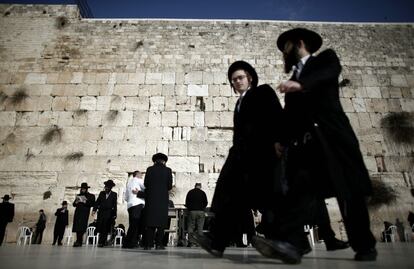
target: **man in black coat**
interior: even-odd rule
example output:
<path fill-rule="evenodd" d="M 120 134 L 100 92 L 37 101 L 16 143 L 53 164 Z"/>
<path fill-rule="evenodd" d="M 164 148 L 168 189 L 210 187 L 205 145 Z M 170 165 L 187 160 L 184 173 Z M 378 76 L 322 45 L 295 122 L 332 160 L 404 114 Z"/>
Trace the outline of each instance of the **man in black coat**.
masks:
<path fill-rule="evenodd" d="M 278 211 L 278 218 L 277 231 L 274 235 L 276 240 L 260 240 L 256 241 L 256 247 L 263 255 L 292 263 L 298 263 L 306 245 L 302 236 L 303 226 L 307 221 L 308 212 L 315 212 L 311 209 L 320 199 L 336 196 L 348 234 L 350 244 L 356 253 L 355 260 L 362 261 L 371 261 L 376 259 L 375 240 L 370 229 L 370 223 L 365 198 L 371 194 L 371 182 L 360 151 L 358 141 L 340 103 L 338 80 L 341 71 L 341 67 L 338 57 L 331 48 L 321 52 L 317 57 L 311 55 L 322 46 L 322 38 L 315 32 L 302 28 L 295 28 L 281 34 L 277 41 L 277 46 L 283 53 L 286 73 L 290 72 L 296 64 L 293 75 L 290 80 L 280 84 L 278 88 L 280 92 L 285 93 L 285 113 L 286 123 L 285 146 L 287 146 L 287 172 L 289 183 L 289 192 L 286 198 L 288 207 Z"/>
<path fill-rule="evenodd" d="M 155 235 L 155 249 L 164 249 L 163 243 L 164 229 L 167 228 L 168 220 L 168 210 L 169 198 L 168 191 L 172 189 L 172 172 L 170 168 L 165 165 L 169 158 L 165 154 L 157 153 L 152 158 L 154 165 L 147 168 L 144 180 L 145 190 L 145 214 L 144 218 L 146 230 L 145 231 L 146 236 L 145 237 L 146 244 L 145 249 L 151 249 L 154 244 L 154 233 Z"/>
<path fill-rule="evenodd" d="M 93 216 L 98 212 L 97 219 L 97 230 L 99 234 L 99 238 L 98 247 L 104 247 L 107 242 L 107 234 L 111 231 L 111 227 L 115 220 L 117 216 L 117 193 L 112 191 L 112 188 L 116 185 L 112 180 L 108 180 L 104 182 L 105 188 L 104 186 L 104 191 L 101 191 L 96 201 L 95 205 L 93 209 Z"/>
<path fill-rule="evenodd" d="M 281 183 L 276 179 L 279 148 L 280 137 L 279 130 L 282 118 L 282 108 L 275 92 L 269 85 L 258 85 L 258 76 L 255 70 L 249 63 L 242 61 L 236 61 L 228 69 L 228 79 L 233 90 L 240 95 L 234 111 L 233 144 L 229 152 L 218 179 L 212 202 L 211 210 L 215 215 L 209 234 L 205 236 L 195 234 L 193 240 L 215 257 L 221 257 L 232 236 L 232 232 L 241 220 L 247 210 L 254 208 L 266 208 L 272 205 L 277 194 L 281 192 Z"/>
<path fill-rule="evenodd" d="M 33 237 L 33 244 L 41 244 L 43 236 L 43 233 L 45 229 L 46 225 L 47 218 L 45 214 L 43 209 L 40 209 L 39 212 L 39 218 L 35 226 L 36 228 Z"/>
<path fill-rule="evenodd" d="M 2 243 L 3 242 L 5 233 L 6 227 L 8 223 L 13 221 L 14 215 L 14 204 L 13 204 L 9 202 L 10 198 L 10 196 L 9 195 L 5 195 L 2 197 L 3 201 L 0 205 L 0 247 Z"/>
<path fill-rule="evenodd" d="M 55 225 L 54 228 L 54 233 L 53 244 L 51 245 L 56 245 L 56 241 L 60 247 L 62 245 L 62 241 L 66 227 L 68 226 L 68 216 L 67 201 L 63 201 L 62 203 L 62 207 L 57 209 L 55 213 L 56 219 Z"/>
<path fill-rule="evenodd" d="M 203 234 L 203 230 L 205 219 L 205 209 L 208 203 L 207 197 L 205 193 L 201 188 L 201 183 L 196 183 L 194 188 L 188 192 L 186 196 L 185 205 L 188 210 L 187 222 L 188 232 L 189 238 L 192 238 L 193 233 L 196 228 L 198 234 L 201 235 Z M 187 246 L 191 246 L 190 242 Z"/>
<path fill-rule="evenodd" d="M 90 188 L 86 182 L 82 183 L 80 189 L 80 193 L 76 197 L 75 202 L 74 200 L 73 205 L 76 209 L 74 214 L 72 231 L 76 233 L 77 238 L 73 246 L 78 247 L 82 246 L 83 236 L 87 229 L 88 225 L 88 221 L 91 207 L 93 207 L 95 203 L 95 195 L 88 192 L 88 188 Z"/>

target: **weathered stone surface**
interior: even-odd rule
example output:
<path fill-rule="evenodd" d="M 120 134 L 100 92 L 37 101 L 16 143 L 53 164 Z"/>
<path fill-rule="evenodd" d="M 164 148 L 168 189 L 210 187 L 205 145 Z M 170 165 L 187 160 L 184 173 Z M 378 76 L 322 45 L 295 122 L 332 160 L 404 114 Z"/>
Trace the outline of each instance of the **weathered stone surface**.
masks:
<path fill-rule="evenodd" d="M 279 33 L 291 27 L 292 23 L 273 21 L 251 21 L 247 28 L 242 21 L 204 21 L 178 20 L 164 21 L 129 20 L 120 27 L 108 29 L 112 21 L 87 20 L 79 19 L 76 6 L 60 6 L 14 5 L 12 15 L 0 17 L 1 33 L 0 90 L 2 98 L 0 104 L 0 173 L 14 173 L 12 177 L 28 177 L 31 184 L 40 187 L 30 195 L 30 187 L 22 187 L 15 200 L 17 210 L 24 212 L 19 218 L 30 217 L 40 206 L 54 208 L 64 199 L 73 200 L 76 192 L 74 188 L 84 181 L 90 182 L 95 193 L 102 189 L 104 179 L 115 178 L 120 197 L 126 182 L 126 173 L 139 169 L 144 171 L 151 163 L 151 155 L 162 151 L 170 156 L 168 164 L 175 174 L 176 194 L 173 199 L 176 204 L 182 204 L 186 193 L 198 181 L 203 183 L 203 188 L 211 199 L 218 176 L 232 143 L 233 111 L 238 98 L 229 85 L 227 70 L 232 61 L 243 59 L 254 65 L 260 77 L 260 83 L 269 83 L 274 89 L 283 80 L 289 79 L 290 74 L 283 74 L 282 54 L 276 51 L 275 42 Z M 411 182 L 405 174 L 412 169 L 412 145 L 398 146 L 381 126 L 382 118 L 394 112 L 414 112 L 414 58 L 409 58 L 414 30 L 411 24 L 387 24 L 307 23 L 306 27 L 320 31 L 324 38 L 324 48 L 331 47 L 337 51 L 343 67 L 339 82 L 348 79 L 350 83 L 340 88 L 341 103 L 358 137 L 365 162 L 370 173 L 382 176 L 395 185 L 403 196 L 397 207 L 386 207 L 388 218 L 409 207 Z M 58 125 L 63 131 L 62 140 L 46 144 L 40 141 L 52 125 Z M 70 17 L 70 27 L 58 31 L 54 27 L 56 18 L 62 15 Z M 13 104 L 11 97 L 17 90 L 23 88 L 30 97 Z M 65 162 L 65 155 L 81 150 L 85 155 L 80 161 Z M 0 179 L 0 193 L 15 192 L 15 187 Z M 128 216 L 123 202 L 118 211 L 121 219 Z M 330 206 L 334 224 L 341 216 Z M 43 201 L 43 192 L 50 189 L 52 198 Z M 143 47 L 131 48 L 138 40 L 143 40 Z M 380 161 L 390 174 L 378 167 Z M 1 4 L 0 11 L 11 6 Z M 283 105 L 283 95 L 276 91 Z M 230 33 L 238 33 L 233 37 L 228 39 Z M 405 188 L 401 183 L 404 178 L 406 182 Z"/>

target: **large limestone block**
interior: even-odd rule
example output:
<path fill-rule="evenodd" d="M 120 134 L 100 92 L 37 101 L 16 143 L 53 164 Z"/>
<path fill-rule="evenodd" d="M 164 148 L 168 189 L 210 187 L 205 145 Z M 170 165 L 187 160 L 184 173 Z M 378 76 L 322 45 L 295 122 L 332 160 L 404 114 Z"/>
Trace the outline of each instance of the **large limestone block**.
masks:
<path fill-rule="evenodd" d="M 175 73 L 162 73 L 162 84 L 175 84 Z"/>
<path fill-rule="evenodd" d="M 16 112 L 8 112 L 0 111 L 0 126 L 14 126 L 16 122 Z"/>
<path fill-rule="evenodd" d="M 184 111 L 179 111 L 178 114 L 178 126 L 186 127 L 190 127 L 194 125 L 194 112 Z"/>
<path fill-rule="evenodd" d="M 353 98 L 352 101 L 354 108 L 356 112 L 366 112 L 366 108 L 365 103 L 363 98 Z"/>
<path fill-rule="evenodd" d="M 208 85 L 199 85 L 189 84 L 187 88 L 187 95 L 190 96 L 208 96 L 209 94 Z"/>
<path fill-rule="evenodd" d="M 54 97 L 52 103 L 52 110 L 57 111 L 64 111 L 66 109 L 67 97 L 61 96 L 56 96 L 58 97 Z"/>
<path fill-rule="evenodd" d="M 97 99 L 94 97 L 90 96 L 86 96 L 81 98 L 80 109 L 89 110 L 96 110 L 97 106 Z"/>
<path fill-rule="evenodd" d="M 170 141 L 169 145 L 168 154 L 171 156 L 185 156 L 187 153 L 187 141 Z"/>
<path fill-rule="evenodd" d="M 125 99 L 126 105 L 126 109 L 129 110 L 140 110 L 145 111 L 149 110 L 149 99 L 150 98 L 141 96 L 139 97 L 126 97 Z"/>
<path fill-rule="evenodd" d="M 157 111 L 153 111 L 149 113 L 148 126 L 153 127 L 160 127 L 161 125 L 161 112 Z"/>
<path fill-rule="evenodd" d="M 177 126 L 178 118 L 177 112 L 162 112 L 162 120 L 161 125 L 164 126 Z"/>
<path fill-rule="evenodd" d="M 169 158 L 167 165 L 168 166 L 175 172 L 187 172 L 192 173 L 190 172 L 198 173 L 199 171 L 199 157 L 177 157 L 173 156 Z"/>
<path fill-rule="evenodd" d="M 38 122 L 39 118 L 39 112 L 24 112 L 20 113 L 17 113 L 16 122 L 16 126 L 36 126 Z"/>
<path fill-rule="evenodd" d="M 144 84 L 145 80 L 145 73 L 131 73 L 127 74 L 127 83 L 129 84 L 136 84 L 134 85 L 140 84 Z M 126 83 L 125 81 L 118 80 L 118 75 L 124 75 L 122 74 L 117 74 L 117 83 Z"/>
<path fill-rule="evenodd" d="M 164 96 L 151 96 L 149 102 L 150 100 L 150 111 L 162 111 L 164 110 L 165 98 Z"/>
<path fill-rule="evenodd" d="M 145 84 L 151 85 L 152 84 L 161 84 L 162 80 L 162 74 L 160 73 L 146 73 L 145 80 Z"/>
<path fill-rule="evenodd" d="M 114 93 L 115 95 L 124 96 L 137 96 L 139 87 L 133 84 L 117 84 L 116 86 L 115 84 Z"/>
<path fill-rule="evenodd" d="M 126 132 L 126 129 L 122 127 L 104 127 L 103 130 L 102 139 L 105 140 L 114 140 L 116 141 L 123 140 Z"/>
<path fill-rule="evenodd" d="M 406 77 L 404 75 L 394 74 L 392 75 L 391 76 L 391 85 L 395 87 L 408 87 L 408 85 Z"/>
<path fill-rule="evenodd" d="M 220 114 L 216 112 L 205 112 L 205 126 L 210 127 L 220 127 Z"/>
<path fill-rule="evenodd" d="M 24 82 L 26 84 L 46 84 L 47 78 L 47 74 L 43 73 L 28 73 Z"/>
<path fill-rule="evenodd" d="M 184 80 L 184 84 L 201 84 L 203 80 L 203 72 L 201 71 L 192 71 L 194 72 L 190 72 L 186 74 L 185 73 Z"/>
<path fill-rule="evenodd" d="M 379 85 L 378 80 L 376 75 L 370 75 L 366 74 L 368 75 L 362 75 L 362 82 L 363 86 L 377 86 Z"/>
<path fill-rule="evenodd" d="M 188 142 L 188 156 L 214 156 L 216 153 L 216 144 L 215 142 L 201 141 L 192 141 Z"/>

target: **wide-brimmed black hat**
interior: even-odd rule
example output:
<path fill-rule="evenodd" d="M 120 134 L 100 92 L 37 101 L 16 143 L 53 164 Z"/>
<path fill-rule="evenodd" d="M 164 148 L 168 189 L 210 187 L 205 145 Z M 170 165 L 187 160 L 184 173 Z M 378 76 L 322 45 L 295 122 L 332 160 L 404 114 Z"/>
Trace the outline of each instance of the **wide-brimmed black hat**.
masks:
<path fill-rule="evenodd" d="M 104 185 L 110 188 L 114 187 L 115 185 L 115 184 L 112 180 L 108 180 L 104 182 Z"/>
<path fill-rule="evenodd" d="M 161 153 L 157 153 L 152 156 L 152 161 L 155 162 L 158 160 L 161 160 L 166 162 L 168 161 L 168 157 L 165 154 Z"/>
<path fill-rule="evenodd" d="M 7 194 L 3 196 L 2 199 L 7 201 L 10 200 L 10 196 Z"/>
<path fill-rule="evenodd" d="M 228 71 L 228 79 L 231 85 L 231 78 L 233 73 L 238 70 L 243 70 L 247 72 L 251 76 L 252 80 L 251 84 L 253 88 L 254 87 L 257 87 L 258 83 L 258 76 L 256 71 L 253 67 L 253 66 L 248 63 L 244 61 L 237 61 L 233 63 L 232 63 L 229 68 Z"/>
<path fill-rule="evenodd" d="M 87 189 L 91 187 L 89 186 L 88 185 L 86 182 L 83 182 L 82 184 L 81 182 L 81 187 L 79 188 L 82 188 Z"/>
<path fill-rule="evenodd" d="M 62 205 L 67 205 L 67 201 L 63 201 L 61 205 L 64 206 Z"/>
<path fill-rule="evenodd" d="M 322 40 L 321 36 L 317 33 L 313 31 L 309 30 L 305 28 L 295 28 L 284 32 L 278 37 L 277 42 L 277 46 L 279 50 L 283 52 L 285 45 L 287 41 L 303 40 L 306 45 L 308 49 L 309 53 L 313 53 L 317 51 L 321 46 L 322 44 Z"/>

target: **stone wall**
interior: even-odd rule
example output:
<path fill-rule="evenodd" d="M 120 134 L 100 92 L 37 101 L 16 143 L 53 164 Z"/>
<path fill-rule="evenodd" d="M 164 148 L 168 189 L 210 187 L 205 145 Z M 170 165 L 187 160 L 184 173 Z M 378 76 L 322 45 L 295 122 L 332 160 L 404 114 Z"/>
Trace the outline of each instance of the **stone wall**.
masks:
<path fill-rule="evenodd" d="M 384 219 L 394 221 L 395 217 L 405 219 L 409 209 L 413 210 L 413 199 L 410 193 L 413 183 L 413 147 L 409 144 L 401 145 L 392 141 L 381 126 L 381 119 L 389 113 L 414 112 L 414 30 L 412 24 L 348 24 L 265 21 L 147 20 L 109 20 L 81 19 L 76 6 L 16 5 L 0 5 L 0 194 L 12 194 L 17 214 L 14 222 L 9 228 L 8 241 L 13 241 L 16 227 L 21 224 L 34 224 L 39 208 L 44 208 L 48 218 L 46 240 L 50 240 L 54 221 L 53 213 L 63 199 L 72 202 L 80 182 L 86 181 L 92 186 L 91 192 L 96 194 L 102 189 L 104 181 L 110 178 L 116 182 L 115 191 L 119 193 L 119 222 L 127 223 L 126 206 L 122 199 L 128 171 L 144 170 L 151 164 L 151 156 L 158 151 L 169 155 L 168 165 L 173 169 L 175 186 L 173 199 L 176 204 L 183 204 L 187 191 L 200 181 L 211 200 L 217 178 L 231 143 L 233 109 L 237 98 L 231 90 L 226 77 L 227 68 L 233 61 L 241 59 L 248 61 L 257 68 L 261 83 L 269 83 L 274 87 L 287 76 L 283 74 L 281 54 L 276 50 L 275 42 L 280 33 L 292 27 L 303 26 L 319 31 L 324 39 L 323 48 L 333 47 L 341 58 L 343 69 L 341 80 L 350 80 L 349 84 L 341 88 L 341 101 L 359 138 L 365 161 L 371 174 L 393 186 L 400 194 L 398 204 L 373 212 L 373 220 L 377 236 Z M 335 228 L 340 217 L 331 199 L 329 205 Z M 70 206 L 70 220 L 74 210 Z"/>

